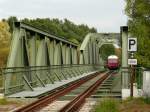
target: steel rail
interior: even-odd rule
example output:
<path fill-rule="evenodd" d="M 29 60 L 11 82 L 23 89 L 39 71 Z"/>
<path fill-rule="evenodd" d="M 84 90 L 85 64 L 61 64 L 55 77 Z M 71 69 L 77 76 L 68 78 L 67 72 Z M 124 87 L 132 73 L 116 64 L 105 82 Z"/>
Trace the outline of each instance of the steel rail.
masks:
<path fill-rule="evenodd" d="M 60 110 L 59 112 L 78 112 L 85 102 L 86 98 L 88 98 L 99 86 L 103 81 L 111 76 L 112 75 L 108 75 L 108 74 L 112 73 L 110 72 L 105 74 L 101 77 L 93 84 L 87 89 L 82 93 L 76 97 L 70 102 L 61 109 Z"/>
<path fill-rule="evenodd" d="M 16 110 L 13 112 L 34 112 L 41 109 L 46 106 L 48 105 L 46 104 L 50 104 L 57 99 L 62 96 L 68 93 L 72 90 L 75 89 L 81 85 L 89 80 L 90 80 L 97 76 L 98 75 L 99 75 L 98 71 L 97 73 L 94 73 L 94 74 L 81 79 L 73 83 L 72 83 L 67 87 L 53 93 L 53 94 L 43 97 L 36 101 L 30 104 Z"/>

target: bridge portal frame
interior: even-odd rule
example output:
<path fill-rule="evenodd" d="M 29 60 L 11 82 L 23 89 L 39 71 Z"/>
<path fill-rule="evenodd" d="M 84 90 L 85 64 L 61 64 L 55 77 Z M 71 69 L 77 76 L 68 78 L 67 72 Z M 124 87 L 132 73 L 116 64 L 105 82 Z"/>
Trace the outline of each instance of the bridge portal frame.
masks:
<path fill-rule="evenodd" d="M 119 39 L 115 37 L 119 36 L 120 37 L 119 33 L 89 33 L 85 38 L 81 45 L 80 50 L 80 64 L 93 64 L 100 65 L 102 62 L 100 51 L 101 46 L 105 44 L 117 44 L 119 47 L 120 43 L 118 40 Z M 113 39 L 109 37 L 111 36 L 109 35 L 114 35 L 112 36 L 113 38 Z"/>

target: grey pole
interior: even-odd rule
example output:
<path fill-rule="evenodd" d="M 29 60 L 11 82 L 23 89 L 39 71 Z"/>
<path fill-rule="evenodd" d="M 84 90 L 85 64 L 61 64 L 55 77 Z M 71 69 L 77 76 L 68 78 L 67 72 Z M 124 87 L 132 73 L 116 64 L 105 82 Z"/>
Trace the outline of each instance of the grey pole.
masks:
<path fill-rule="evenodd" d="M 128 67 L 128 27 L 126 26 L 122 26 L 121 28 L 121 32 L 122 46 L 122 67 L 125 68 L 123 67 Z M 122 73 L 122 88 L 124 89 L 128 89 L 129 87 L 129 80 L 128 71 L 124 70 Z"/>

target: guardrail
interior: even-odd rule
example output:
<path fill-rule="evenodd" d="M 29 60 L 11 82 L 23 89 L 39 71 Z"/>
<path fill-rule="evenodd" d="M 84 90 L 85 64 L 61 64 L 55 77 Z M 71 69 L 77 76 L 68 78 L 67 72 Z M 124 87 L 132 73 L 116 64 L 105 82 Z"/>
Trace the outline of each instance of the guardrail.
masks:
<path fill-rule="evenodd" d="M 8 95 L 26 90 L 31 91 L 33 91 L 35 87 L 45 87 L 47 83 L 48 84 L 52 84 L 56 82 L 56 81 L 60 81 L 65 80 L 70 78 L 75 77 L 84 73 L 103 68 L 102 66 L 98 65 L 56 65 L 52 66 L 41 66 L 23 67 L 14 67 L 2 68 L 0 73 L 3 81 L 4 94 L 7 95 Z"/>

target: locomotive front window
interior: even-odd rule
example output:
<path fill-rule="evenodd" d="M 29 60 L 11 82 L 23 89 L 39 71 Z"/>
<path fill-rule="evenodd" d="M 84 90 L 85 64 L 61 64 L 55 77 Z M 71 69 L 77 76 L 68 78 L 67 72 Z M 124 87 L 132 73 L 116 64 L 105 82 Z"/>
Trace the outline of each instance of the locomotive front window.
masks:
<path fill-rule="evenodd" d="M 113 60 L 109 59 L 108 62 L 111 63 L 117 63 L 119 61 L 117 60 L 111 59 Z"/>

